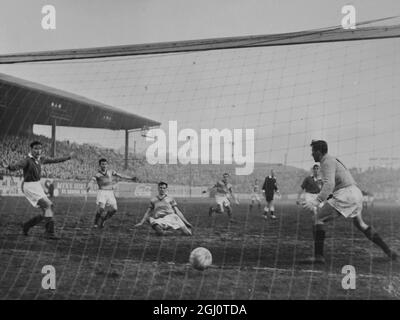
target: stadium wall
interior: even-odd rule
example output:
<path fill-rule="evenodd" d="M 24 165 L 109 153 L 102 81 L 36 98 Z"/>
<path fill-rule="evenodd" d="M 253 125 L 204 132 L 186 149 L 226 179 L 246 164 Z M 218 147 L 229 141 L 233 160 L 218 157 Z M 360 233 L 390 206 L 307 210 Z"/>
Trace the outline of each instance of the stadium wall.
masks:
<path fill-rule="evenodd" d="M 95 197 L 97 193 L 97 186 L 94 186 L 87 195 L 86 191 L 87 182 L 68 180 L 52 179 L 42 178 L 41 182 L 43 186 L 47 180 L 52 183 L 54 187 L 54 197 L 68 197 L 75 196 L 82 197 L 86 195 Z M 135 197 L 140 198 L 153 196 L 157 194 L 157 184 L 136 183 L 120 182 L 115 185 L 115 195 L 119 198 L 130 198 Z M 176 197 L 184 197 L 205 198 L 209 197 L 207 193 L 202 192 L 208 188 L 204 187 L 192 187 L 181 185 L 169 185 L 169 195 Z M 0 196 L 23 196 L 21 185 L 23 181 L 21 177 L 4 176 L 1 181 Z"/>
<path fill-rule="evenodd" d="M 97 185 L 86 194 L 86 182 L 78 181 L 42 178 L 41 182 L 44 187 L 46 180 L 54 185 L 54 197 L 69 197 L 73 196 L 82 197 L 86 196 L 95 197 L 97 193 Z M 115 194 L 117 198 L 147 198 L 157 195 L 157 184 L 136 183 L 120 182 L 115 185 Z M 204 193 L 209 187 L 192 187 L 185 185 L 169 185 L 169 195 L 179 198 L 204 198 L 213 197 L 214 194 Z M 0 178 L 0 196 L 23 196 L 21 187 L 22 181 L 21 177 L 4 176 Z M 400 189 L 394 190 L 390 189 L 373 195 L 375 200 L 394 200 L 398 201 L 400 198 Z M 283 194 L 280 199 L 285 200 L 295 200 L 298 194 Z M 250 200 L 251 194 L 245 193 L 235 193 L 240 200 Z"/>

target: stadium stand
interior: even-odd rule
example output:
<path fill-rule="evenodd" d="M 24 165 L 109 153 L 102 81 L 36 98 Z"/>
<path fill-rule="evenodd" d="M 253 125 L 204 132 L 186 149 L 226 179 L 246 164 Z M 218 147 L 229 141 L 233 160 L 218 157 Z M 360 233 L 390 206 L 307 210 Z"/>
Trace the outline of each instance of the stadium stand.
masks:
<path fill-rule="evenodd" d="M 88 180 L 98 168 L 98 159 L 104 157 L 108 159 L 111 167 L 120 172 L 137 176 L 141 182 L 155 183 L 161 180 L 165 180 L 172 184 L 181 184 L 197 186 L 211 185 L 217 181 L 221 177 L 224 172 L 234 172 L 234 167 L 227 165 L 202 165 L 200 171 L 200 167 L 195 165 L 151 165 L 147 163 L 144 156 L 130 154 L 130 159 L 135 159 L 128 162 L 128 170 L 124 170 L 124 155 L 110 149 L 104 149 L 88 144 L 78 144 L 67 141 L 57 141 L 58 156 L 68 155 L 72 150 L 78 154 L 78 158 L 74 160 L 54 165 L 49 165 L 43 166 L 43 177 L 52 178 L 76 180 Z M 282 182 L 281 189 L 285 192 L 292 192 L 293 186 L 297 185 L 304 175 L 306 171 L 300 169 L 275 165 L 273 166 L 263 165 L 257 165 L 252 175 L 246 176 L 238 176 L 232 175 L 232 181 L 237 191 L 246 193 L 250 191 L 250 187 L 256 177 L 260 180 L 269 173 L 270 168 L 274 168 L 278 176 Z M 43 136 L 34 135 L 24 136 L 9 135 L 2 137 L 2 143 L 0 147 L 0 152 L 4 155 L 4 159 L 9 163 L 21 160 L 29 151 L 29 143 L 34 140 L 38 140 L 42 142 L 44 147 L 44 151 L 48 156 L 51 145 L 51 139 Z M 20 175 L 20 172 L 13 174 Z"/>
<path fill-rule="evenodd" d="M 221 177 L 224 172 L 234 172 L 234 166 L 228 165 L 184 165 L 180 164 L 174 165 L 151 165 L 147 163 L 144 155 L 129 155 L 128 169 L 124 170 L 124 155 L 111 149 L 104 149 L 88 144 L 79 144 L 67 141 L 57 141 L 57 149 L 60 157 L 74 151 L 79 155 L 77 159 L 59 164 L 43 166 L 43 177 L 82 181 L 86 181 L 96 172 L 99 158 L 104 157 L 108 159 L 111 167 L 119 172 L 137 176 L 140 182 L 149 183 L 155 183 L 161 180 L 165 180 L 172 184 L 180 184 L 196 186 L 212 185 Z M 233 174 L 231 178 L 236 192 L 249 193 L 250 187 L 256 178 L 262 183 L 262 179 L 269 174 L 270 169 L 274 168 L 282 194 L 290 194 L 297 193 L 301 182 L 308 173 L 304 170 L 298 168 L 276 164 L 266 164 L 256 163 L 254 171 L 250 176 L 237 176 Z M 362 189 L 376 195 L 384 193 L 386 198 L 396 198 L 397 183 L 400 179 L 400 169 L 371 168 L 363 171 L 356 169 L 351 170 L 354 177 Z M 42 141 L 46 155 L 51 147 L 51 139 L 44 136 L 32 135 L 25 136 L 9 135 L 1 138 L 0 152 L 7 162 L 14 162 L 23 158 L 29 151 L 29 143 L 34 140 Z M 0 175 L 11 174 L 3 170 Z M 17 172 L 13 175 L 21 175 L 21 172 Z"/>

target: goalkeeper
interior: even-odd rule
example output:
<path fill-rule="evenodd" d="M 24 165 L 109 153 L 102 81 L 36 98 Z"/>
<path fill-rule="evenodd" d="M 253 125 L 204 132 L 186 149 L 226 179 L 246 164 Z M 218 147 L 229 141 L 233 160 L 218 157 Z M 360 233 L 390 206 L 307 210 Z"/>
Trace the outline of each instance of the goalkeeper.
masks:
<path fill-rule="evenodd" d="M 315 161 L 320 163 L 321 167 L 321 173 L 323 185 L 321 190 L 315 200 L 305 201 L 302 202 L 303 207 L 312 211 L 314 207 L 318 207 L 317 213 L 314 217 L 313 236 L 314 234 L 314 257 L 308 260 L 309 263 L 326 263 L 323 255 L 325 235 L 325 223 L 341 215 L 352 220 L 354 225 L 371 241 L 381 248 L 388 257 L 392 260 L 397 260 L 397 254 L 388 247 L 388 246 L 375 230 L 364 222 L 362 218 L 363 198 L 361 190 L 358 188 L 351 174 L 341 161 L 336 158 L 329 155 L 327 142 L 322 140 L 313 140 L 311 144 L 312 150 L 312 155 Z"/>

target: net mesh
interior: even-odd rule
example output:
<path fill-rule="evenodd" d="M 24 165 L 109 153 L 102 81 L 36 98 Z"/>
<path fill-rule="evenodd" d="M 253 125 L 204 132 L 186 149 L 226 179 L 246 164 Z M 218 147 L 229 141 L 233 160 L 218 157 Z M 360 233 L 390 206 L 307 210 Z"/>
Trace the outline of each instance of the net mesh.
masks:
<path fill-rule="evenodd" d="M 399 294 L 394 288 L 399 284 L 399 269 L 397 264 L 376 262 L 380 252 L 346 221 L 340 220 L 329 227 L 326 248 L 329 264 L 322 268 L 303 268 L 296 263 L 312 250 L 311 218 L 292 203 L 289 195 L 295 196 L 312 163 L 309 145 L 312 139 L 328 140 L 330 153 L 337 156 L 352 170 L 359 184 L 378 198 L 391 200 L 365 211 L 367 222 L 379 226 L 380 233 L 395 249 L 399 247 L 397 203 L 400 177 L 400 147 L 398 143 L 400 115 L 400 40 L 395 38 L 374 40 L 238 49 L 110 58 L 0 65 L 0 72 L 81 95 L 160 122 L 161 128 L 168 132 L 169 121 L 178 121 L 178 130 L 189 128 L 198 132 L 202 129 L 228 129 L 252 128 L 255 133 L 255 162 L 259 164 L 249 177 L 233 177 L 234 189 L 248 194 L 256 177 L 261 183 L 271 168 L 278 168 L 277 180 L 287 200 L 276 203 L 278 220 L 262 221 L 260 212 L 250 211 L 247 199 L 233 209 L 239 223 L 231 225 L 224 214 L 208 219 L 208 207 L 213 200 L 202 199 L 177 201 L 194 226 L 195 234 L 190 239 L 178 236 L 156 238 L 151 228 L 133 229 L 148 206 L 147 200 L 119 199 L 120 212 L 103 232 L 90 231 L 95 208 L 94 202 L 59 197 L 58 224 L 64 240 L 53 245 L 38 239 L 40 230 L 34 230 L 32 239 L 19 236 L 17 220 L 25 220 L 32 209 L 25 199 L 4 197 L 1 201 L 1 272 L 0 281 L 2 298 L 72 298 L 179 299 L 358 298 L 391 298 Z M 225 168 L 205 166 L 148 166 L 145 161 L 135 168 L 144 182 L 154 182 L 160 178 L 171 180 L 178 184 L 213 185 Z M 123 149 L 124 133 L 76 128 L 58 128 L 57 139 L 84 142 L 104 148 Z M 214 268 L 201 272 L 193 270 L 186 265 L 191 250 L 199 246 L 207 247 L 213 254 Z M 41 287 L 41 268 L 49 263 L 57 269 L 57 290 L 48 292 Z M 354 263 L 358 274 L 356 291 L 342 291 L 342 266 Z M 152 141 L 147 141 L 141 132 L 130 133 L 135 146 L 135 157 L 145 153 Z M 49 135 L 50 128 L 35 126 L 35 134 Z M 141 171 L 140 166 L 152 169 Z"/>

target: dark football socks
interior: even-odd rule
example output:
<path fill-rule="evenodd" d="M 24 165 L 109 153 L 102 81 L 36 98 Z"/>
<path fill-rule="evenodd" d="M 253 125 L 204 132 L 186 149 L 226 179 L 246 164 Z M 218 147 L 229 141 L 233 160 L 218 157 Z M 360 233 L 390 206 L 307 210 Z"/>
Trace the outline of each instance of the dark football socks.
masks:
<path fill-rule="evenodd" d="M 324 252 L 324 246 L 325 234 L 325 230 L 323 230 L 323 226 L 321 225 L 317 225 L 313 227 L 314 245 L 314 256 L 323 256 Z"/>
<path fill-rule="evenodd" d="M 157 235 L 161 235 L 160 236 L 165 234 L 165 232 L 158 224 L 154 224 L 153 226 L 152 224 L 152 227 L 156 232 Z"/>
<path fill-rule="evenodd" d="M 118 210 L 110 210 L 112 211 L 108 211 L 107 214 L 106 214 L 104 219 L 107 220 L 111 218 L 113 216 L 114 216 L 117 211 Z"/>
<path fill-rule="evenodd" d="M 40 223 L 44 218 L 42 215 L 37 215 L 25 223 L 23 225 L 23 231 L 25 235 L 27 235 L 30 228 L 31 228 Z"/>
<path fill-rule="evenodd" d="M 391 255 L 391 251 L 387 244 L 384 241 L 379 235 L 378 233 L 373 230 L 371 226 L 369 226 L 366 230 L 362 231 L 367 238 L 381 248 L 387 255 Z"/>
<path fill-rule="evenodd" d="M 94 223 L 94 225 L 98 225 L 99 223 L 99 221 L 101 217 L 101 213 L 99 211 L 97 212 L 96 213 Z"/>
<path fill-rule="evenodd" d="M 55 232 L 54 227 L 54 221 L 52 217 L 46 217 L 44 218 L 45 222 L 45 232 L 48 234 L 54 235 Z"/>

